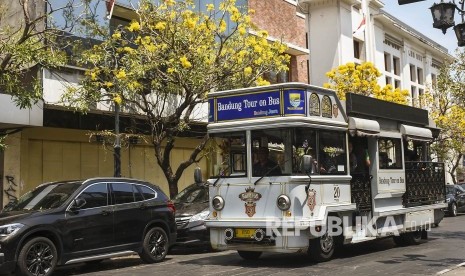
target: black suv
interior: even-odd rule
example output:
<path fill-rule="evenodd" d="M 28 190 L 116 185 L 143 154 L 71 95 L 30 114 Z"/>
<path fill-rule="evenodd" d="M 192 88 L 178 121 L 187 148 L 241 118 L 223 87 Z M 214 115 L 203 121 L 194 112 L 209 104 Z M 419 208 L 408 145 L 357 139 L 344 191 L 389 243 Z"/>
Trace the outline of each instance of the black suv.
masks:
<path fill-rule="evenodd" d="M 46 183 L 25 194 L 16 202 L 8 204 L 0 214 L 0 273 L 16 271 L 16 275 L 50 275 L 57 265 L 62 265 L 81 262 L 94 262 L 113 257 L 138 253 L 142 260 L 149 263 L 163 261 L 169 248 L 176 241 L 175 207 L 160 188 L 149 183 L 132 179 L 116 178 L 94 178 L 83 181 L 70 181 Z"/>
<path fill-rule="evenodd" d="M 446 185 L 446 200 L 448 204 L 448 208 L 447 210 L 449 215 L 452 216 L 457 216 L 458 211 L 465 211 L 465 189 L 463 188 L 459 185 Z"/>

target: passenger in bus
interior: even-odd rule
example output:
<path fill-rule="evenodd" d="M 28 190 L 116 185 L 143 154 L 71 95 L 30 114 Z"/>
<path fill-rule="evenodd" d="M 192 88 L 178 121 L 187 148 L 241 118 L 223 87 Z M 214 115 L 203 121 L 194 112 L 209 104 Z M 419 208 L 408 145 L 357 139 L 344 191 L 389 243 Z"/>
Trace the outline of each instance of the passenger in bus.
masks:
<path fill-rule="evenodd" d="M 281 169 L 279 165 L 275 162 L 269 158 L 269 152 L 268 148 L 264 147 L 260 147 L 257 151 L 257 159 L 256 161 L 253 165 L 253 176 L 261 176 L 268 175 L 272 176 L 281 175 Z"/>
<path fill-rule="evenodd" d="M 358 143 L 358 146 L 357 151 L 354 147 L 352 142 L 349 142 L 349 158 L 350 172 L 352 173 L 356 172 L 357 173 L 364 173 L 369 171 L 369 168 L 371 164 L 370 156 L 369 155 L 368 150 L 364 145 L 363 147 L 363 143 Z"/>

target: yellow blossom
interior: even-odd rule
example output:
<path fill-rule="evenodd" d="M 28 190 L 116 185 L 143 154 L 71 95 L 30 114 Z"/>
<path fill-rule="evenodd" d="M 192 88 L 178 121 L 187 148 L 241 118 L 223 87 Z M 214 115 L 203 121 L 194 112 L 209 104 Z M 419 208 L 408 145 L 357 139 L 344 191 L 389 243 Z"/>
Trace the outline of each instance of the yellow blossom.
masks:
<path fill-rule="evenodd" d="M 270 83 L 269 81 L 262 79 L 264 78 L 259 77 L 256 81 L 256 84 L 259 86 L 269 85 Z"/>
<path fill-rule="evenodd" d="M 194 29 L 196 25 L 196 21 L 194 19 L 190 18 L 186 20 L 185 19 L 184 23 L 187 28 L 192 30 L 193 29 Z"/>
<path fill-rule="evenodd" d="M 113 34 L 112 37 L 113 39 L 117 39 L 121 38 L 121 33 L 117 32 Z"/>
<path fill-rule="evenodd" d="M 244 73 L 247 77 L 248 76 L 252 73 L 252 68 L 251 67 L 248 67 L 244 68 Z"/>
<path fill-rule="evenodd" d="M 155 29 L 162 31 L 163 30 L 166 28 L 166 22 L 159 22 L 155 25 Z"/>
<path fill-rule="evenodd" d="M 111 82 L 105 82 L 105 84 L 104 85 L 109 88 L 113 86 L 113 83 Z"/>
<path fill-rule="evenodd" d="M 95 81 L 97 78 L 97 76 L 95 72 L 91 72 L 90 74 L 91 78 L 91 80 Z"/>
<path fill-rule="evenodd" d="M 215 7 L 214 6 L 213 4 L 207 4 L 206 7 L 207 7 L 207 11 L 213 11 Z"/>
<path fill-rule="evenodd" d="M 164 1 L 167 7 L 168 6 L 173 6 L 175 4 L 175 0 L 164 0 Z"/>
<path fill-rule="evenodd" d="M 134 21 L 128 26 L 128 30 L 132 32 L 138 31 L 140 30 L 140 26 L 139 22 L 135 21 Z"/>
<path fill-rule="evenodd" d="M 117 72 L 115 76 L 117 77 L 115 78 L 122 79 L 126 78 L 126 74 L 124 70 L 121 70 Z"/>
<path fill-rule="evenodd" d="M 192 65 L 188 60 L 186 56 L 183 56 L 180 58 L 181 64 L 184 68 L 188 68 L 192 67 Z"/>
<path fill-rule="evenodd" d="M 117 94 L 117 95 L 114 96 L 113 100 L 116 104 L 120 105 L 122 104 L 122 100 L 121 96 Z"/>
<path fill-rule="evenodd" d="M 168 68 L 167 71 L 170 75 L 172 73 L 176 71 L 175 70 L 174 68 Z"/>
<path fill-rule="evenodd" d="M 221 20 L 219 26 L 219 32 L 223 32 L 225 31 L 227 26 L 225 21 L 223 20 Z"/>

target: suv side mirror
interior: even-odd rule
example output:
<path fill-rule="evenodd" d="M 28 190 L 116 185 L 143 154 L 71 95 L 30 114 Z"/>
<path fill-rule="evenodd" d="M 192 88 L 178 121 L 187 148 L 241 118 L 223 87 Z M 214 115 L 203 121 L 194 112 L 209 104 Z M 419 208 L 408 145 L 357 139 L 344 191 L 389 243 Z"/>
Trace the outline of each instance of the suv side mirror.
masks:
<path fill-rule="evenodd" d="M 196 167 L 194 171 L 194 180 L 196 184 L 200 184 L 203 183 L 202 178 L 202 172 L 200 167 Z"/>
<path fill-rule="evenodd" d="M 80 209 L 86 204 L 86 200 L 82 198 L 77 198 L 73 200 L 73 204 L 71 205 L 70 210 L 74 212 L 74 211 L 78 211 Z"/>

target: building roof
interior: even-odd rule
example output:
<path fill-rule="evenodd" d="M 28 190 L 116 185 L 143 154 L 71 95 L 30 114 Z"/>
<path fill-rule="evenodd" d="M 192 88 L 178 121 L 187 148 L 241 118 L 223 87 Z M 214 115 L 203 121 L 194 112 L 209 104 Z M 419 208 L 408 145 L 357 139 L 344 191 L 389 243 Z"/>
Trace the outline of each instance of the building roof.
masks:
<path fill-rule="evenodd" d="M 434 49 L 446 55 L 450 58 L 453 59 L 453 57 L 448 53 L 448 49 L 428 37 L 424 35 L 407 24 L 403 22 L 394 16 L 382 9 L 380 9 L 380 15 L 390 21 L 393 25 L 395 27 L 406 33 L 412 37 L 416 38 L 421 42 Z"/>

